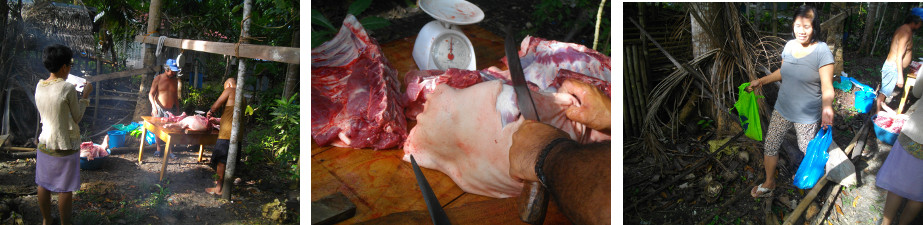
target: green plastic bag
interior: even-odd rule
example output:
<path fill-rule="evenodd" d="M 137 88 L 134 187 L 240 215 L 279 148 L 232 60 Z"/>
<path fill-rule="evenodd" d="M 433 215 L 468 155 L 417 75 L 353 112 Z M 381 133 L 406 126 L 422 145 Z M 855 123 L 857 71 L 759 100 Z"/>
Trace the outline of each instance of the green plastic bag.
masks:
<path fill-rule="evenodd" d="M 759 107 L 757 102 L 757 98 L 761 98 L 764 96 L 758 96 L 752 92 L 748 92 L 746 89 L 751 83 L 744 83 L 739 86 L 739 96 L 737 101 L 734 106 L 738 113 L 739 120 L 745 131 L 746 136 L 758 141 L 763 141 L 763 136 L 759 113 Z"/>

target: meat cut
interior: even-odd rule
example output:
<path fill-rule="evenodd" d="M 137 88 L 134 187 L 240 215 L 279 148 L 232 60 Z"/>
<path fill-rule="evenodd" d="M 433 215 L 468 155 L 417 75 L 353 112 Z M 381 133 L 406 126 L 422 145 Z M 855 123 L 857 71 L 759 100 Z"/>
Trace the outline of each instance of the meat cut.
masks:
<path fill-rule="evenodd" d="M 610 58 L 596 51 L 579 44 L 562 42 L 527 36 L 521 43 L 519 54 L 521 64 L 526 80 L 536 85 L 538 89 L 544 92 L 556 92 L 555 80 L 560 74 L 559 70 L 566 70 L 611 83 L 610 68 L 611 70 Z M 495 79 L 511 80 L 508 70 L 501 70 L 496 67 L 490 67 L 480 72 L 486 76 Z M 501 60 L 506 64 L 506 57 Z"/>
<path fill-rule="evenodd" d="M 399 146 L 407 136 L 407 129 L 397 72 L 383 55 L 381 49 L 375 40 L 370 37 L 355 17 L 348 14 L 337 35 L 331 40 L 313 49 L 311 53 L 311 136 L 317 144 L 323 146 L 331 144 L 340 147 L 385 149 Z"/>
<path fill-rule="evenodd" d="M 404 79 L 407 86 L 404 97 L 404 101 L 406 106 L 405 111 L 407 118 L 414 119 L 423 109 L 423 104 L 426 100 L 426 95 L 432 93 L 438 84 L 446 84 L 454 88 L 465 88 L 478 83 L 482 80 L 477 71 L 465 70 L 450 68 L 445 71 L 435 70 L 428 70 L 424 71 L 412 70 L 405 75 Z"/>

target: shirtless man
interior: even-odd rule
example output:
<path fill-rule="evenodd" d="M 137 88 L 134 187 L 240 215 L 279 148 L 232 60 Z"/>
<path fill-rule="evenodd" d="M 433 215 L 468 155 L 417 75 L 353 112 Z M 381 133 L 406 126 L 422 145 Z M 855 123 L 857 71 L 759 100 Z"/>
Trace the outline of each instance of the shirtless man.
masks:
<path fill-rule="evenodd" d="M 876 99 L 877 111 L 881 111 L 883 108 L 891 113 L 893 110 L 885 104 L 885 98 L 892 95 L 895 87 L 899 88 L 903 88 L 904 76 L 903 69 L 910 65 L 912 57 L 912 39 L 913 31 L 918 30 L 923 22 L 920 17 L 916 15 L 910 15 L 905 19 L 905 23 L 896 30 L 892 39 L 888 56 L 881 70 L 882 78 L 880 92 Z"/>
<path fill-rule="evenodd" d="M 230 141 L 233 113 L 235 103 L 236 85 L 236 79 L 232 77 L 227 79 L 224 85 L 224 90 L 220 96 L 206 114 L 210 117 L 215 115 L 221 108 L 221 119 L 218 139 L 216 142 L 210 163 L 215 169 L 218 177 L 215 187 L 205 189 L 206 193 L 220 195 L 223 193 L 223 185 Z M 237 161 L 242 154 L 237 153 Z"/>
<path fill-rule="evenodd" d="M 149 94 L 149 99 L 152 106 L 151 117 L 166 117 L 168 111 L 172 114 L 176 112 L 178 100 L 178 80 L 177 75 L 180 70 L 177 65 L 176 60 L 169 58 L 164 66 L 165 72 L 155 77 L 151 86 Z M 158 140 L 156 143 L 156 149 L 155 156 L 159 156 L 161 153 L 160 143 L 163 141 Z M 176 157 L 171 152 L 171 157 L 174 158 Z"/>

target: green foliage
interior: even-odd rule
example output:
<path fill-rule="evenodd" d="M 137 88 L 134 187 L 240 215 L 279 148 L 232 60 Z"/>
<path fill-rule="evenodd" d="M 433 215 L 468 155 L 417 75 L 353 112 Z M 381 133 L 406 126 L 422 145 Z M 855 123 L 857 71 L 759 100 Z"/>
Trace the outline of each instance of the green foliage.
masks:
<path fill-rule="evenodd" d="M 318 9 L 312 9 L 311 14 L 311 24 L 322 27 L 319 29 L 314 29 L 312 26 L 311 45 L 312 48 L 316 47 L 332 38 L 332 36 L 338 32 L 338 30 Z M 359 21 L 366 30 L 375 30 L 390 26 L 390 21 L 381 17 L 373 16 L 362 18 Z M 357 17 L 371 5 L 371 0 L 358 0 L 350 4 L 346 13 Z"/>
<path fill-rule="evenodd" d="M 710 119 L 702 119 L 697 122 L 697 126 L 698 124 L 702 130 L 703 129 L 710 127 L 714 121 Z"/>
<path fill-rule="evenodd" d="M 292 180 L 297 180 L 299 176 L 299 172 L 297 163 L 299 156 L 299 131 L 300 117 L 299 113 L 300 107 L 296 101 L 299 95 L 295 94 L 290 99 L 274 99 L 267 110 L 261 110 L 262 107 L 252 108 L 248 106 L 247 113 L 254 115 L 264 115 L 262 116 L 256 116 L 256 123 L 265 125 L 256 127 L 269 127 L 265 128 L 259 128 L 247 134 L 247 142 L 249 143 L 244 150 L 247 154 L 250 160 L 244 163 L 250 164 L 258 163 L 266 161 L 277 166 L 286 172 L 286 176 Z M 268 111 L 269 113 L 261 112 Z"/>
<path fill-rule="evenodd" d="M 156 187 L 151 195 L 151 198 L 149 198 L 147 203 L 149 208 L 155 208 L 163 206 L 166 202 L 167 200 L 167 196 L 171 194 L 170 193 L 169 188 L 166 187 L 159 184 L 155 184 Z"/>
<path fill-rule="evenodd" d="M 183 85 L 183 91 L 187 95 L 181 99 L 181 104 L 184 110 L 185 111 L 198 110 L 207 111 L 220 96 L 223 90 L 223 83 L 214 82 L 210 83 L 208 82 L 203 84 L 202 89 L 196 89 L 189 85 Z"/>
<path fill-rule="evenodd" d="M 563 27 L 571 28 L 577 26 L 581 22 L 587 23 L 587 27 L 594 32 L 599 7 L 601 2 L 594 0 L 571 0 L 567 1 L 555 0 L 543 0 L 534 6 L 534 10 L 532 13 L 534 27 L 522 30 L 519 35 L 531 34 L 535 33 L 544 26 Z M 600 19 L 600 29 L 597 50 L 606 55 L 610 55 L 611 47 L 609 43 L 611 42 L 611 22 L 609 22 L 611 10 L 611 1 L 607 1 L 606 5 L 603 9 L 603 14 Z M 585 40 L 591 43 L 580 43 L 592 49 L 592 40 Z M 588 18 L 584 21 L 580 21 L 581 16 Z M 587 15 L 575 15 L 582 12 Z"/>

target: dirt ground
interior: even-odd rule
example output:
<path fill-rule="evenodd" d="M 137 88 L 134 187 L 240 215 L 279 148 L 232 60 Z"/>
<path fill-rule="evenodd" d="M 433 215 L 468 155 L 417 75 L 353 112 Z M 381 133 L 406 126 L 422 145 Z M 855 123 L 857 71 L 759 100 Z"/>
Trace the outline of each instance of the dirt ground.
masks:
<path fill-rule="evenodd" d="M 283 203 L 291 218 L 283 223 L 298 223 L 298 183 L 291 183 L 265 176 L 266 169 L 259 166 L 240 165 L 237 177 L 241 179 L 234 187 L 230 201 L 223 200 L 216 195 L 207 194 L 204 189 L 213 185 L 215 171 L 205 162 L 197 163 L 198 148 L 181 146 L 176 148 L 176 159 L 171 159 L 162 183 L 158 181 L 163 157 L 153 157 L 154 147 L 146 147 L 143 156 L 144 165 L 137 165 L 138 154 L 137 147 L 119 148 L 111 155 L 104 158 L 98 170 L 81 170 L 81 189 L 74 194 L 74 224 L 255 224 L 278 223 L 262 216 L 261 206 L 277 199 Z M 41 224 L 41 217 L 37 202 L 34 158 L 14 159 L 6 154 L 0 154 L 0 196 L 0 205 L 5 202 L 8 207 L 19 216 L 24 224 Z M 4 220 L 0 224 L 15 224 L 8 213 L 0 210 Z M 52 196 L 52 215 L 57 221 L 56 196 Z M 202 160 L 210 158 L 211 151 L 207 149 Z"/>
<path fill-rule="evenodd" d="M 625 176 L 624 180 L 625 222 L 629 224 L 768 224 L 781 223 L 809 191 L 796 188 L 792 183 L 792 179 L 803 156 L 798 149 L 793 132 L 788 133 L 780 151 L 779 172 L 773 198 L 753 199 L 749 194 L 750 189 L 763 181 L 762 149 L 763 142 L 757 142 L 745 137 L 738 138 L 727 154 L 717 154 L 722 166 L 709 159 L 706 153 L 709 146 L 705 141 L 710 136 L 706 133 L 680 134 L 680 140 L 666 152 L 670 160 L 658 163 L 651 157 L 643 155 L 636 142 L 626 141 L 624 164 Z M 828 211 L 811 214 L 825 216 L 825 224 L 876 224 L 882 216 L 886 192 L 875 185 L 875 177 L 892 146 L 880 142 L 872 131 L 867 137 L 865 147 L 859 159 L 854 160 L 860 182 L 855 186 L 843 187 Z M 835 119 L 834 142 L 842 148 L 846 148 L 868 116 L 852 111 L 855 87 L 850 93 L 837 90 L 835 107 L 836 113 Z M 880 57 L 849 58 L 844 71 L 863 83 L 875 87 L 881 82 L 877 72 L 883 62 Z M 706 165 L 670 185 L 665 183 L 688 170 L 696 161 L 709 160 Z M 833 183 L 828 183 L 813 202 L 820 207 L 832 192 Z M 888 105 L 897 109 L 899 97 Z M 913 224 L 923 224 L 923 219 L 919 215 Z M 911 97 L 907 107 L 917 100 Z M 794 224 L 804 224 L 804 217 Z M 745 160 L 740 154 L 747 155 Z"/>

